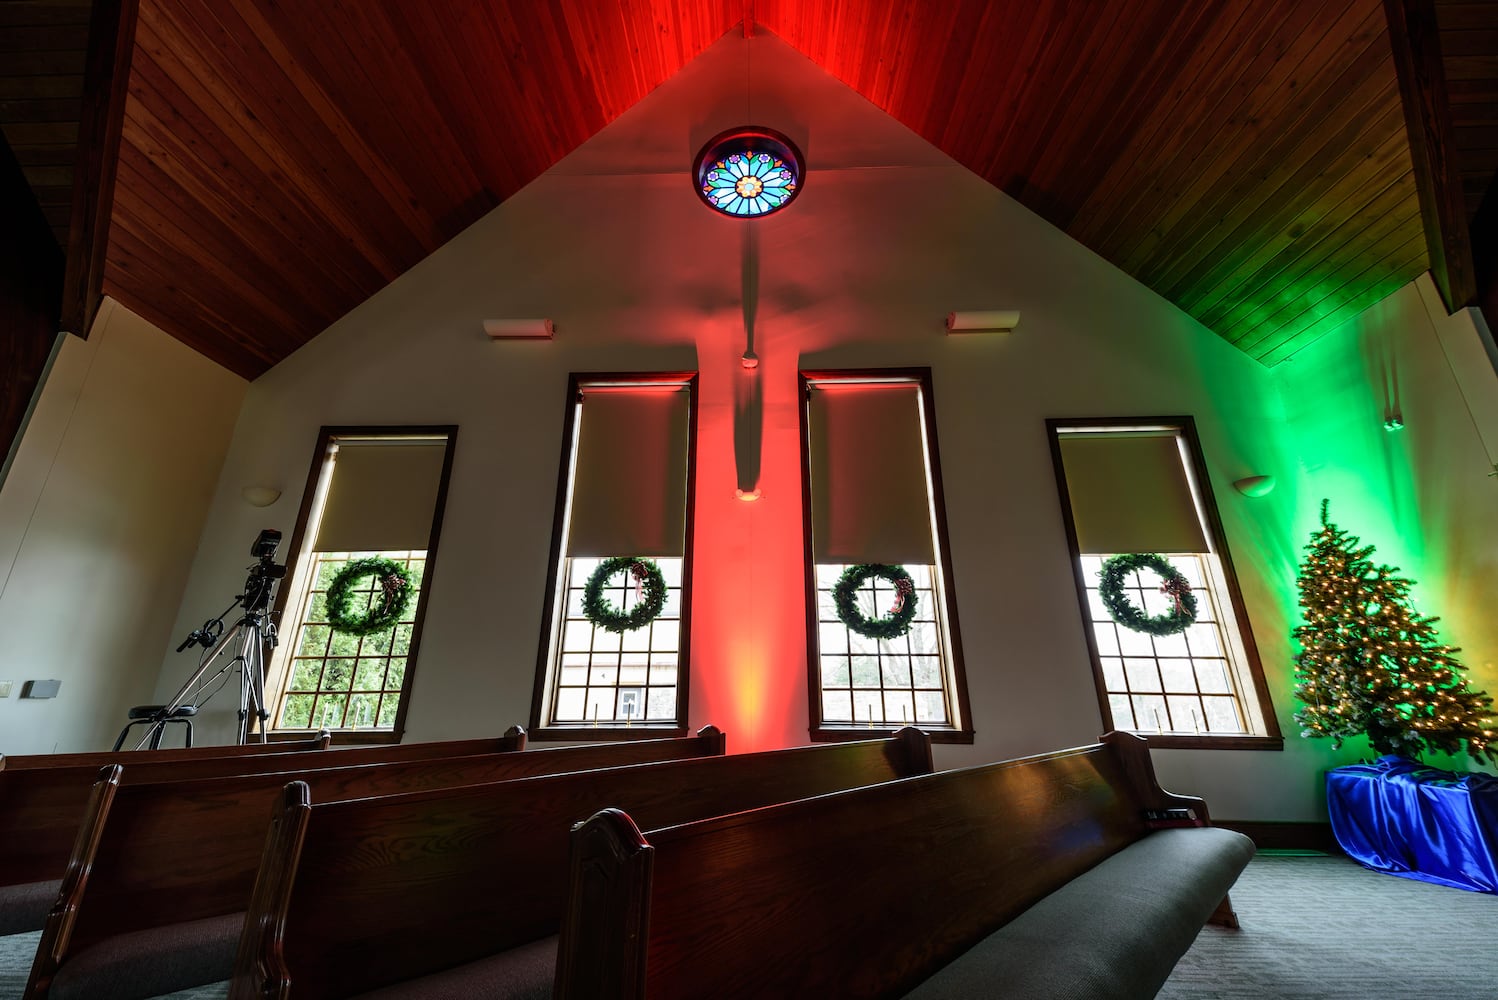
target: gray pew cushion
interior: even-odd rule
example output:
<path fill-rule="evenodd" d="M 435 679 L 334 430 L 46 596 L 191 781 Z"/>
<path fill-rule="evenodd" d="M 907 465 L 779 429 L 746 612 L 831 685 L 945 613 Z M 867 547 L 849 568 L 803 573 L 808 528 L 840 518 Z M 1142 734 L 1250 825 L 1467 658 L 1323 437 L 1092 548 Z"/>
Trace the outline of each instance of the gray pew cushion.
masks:
<path fill-rule="evenodd" d="M 227 979 L 232 975 L 235 956 L 245 916 L 242 912 L 117 935 L 85 949 L 63 964 L 54 979 L 49 996 L 54 1000 L 94 1000 L 105 996 L 118 1000 L 152 997 Z"/>
<path fill-rule="evenodd" d="M 52 905 L 56 901 L 61 884 L 60 880 L 50 880 L 16 885 L 0 886 L 0 936 L 42 929 Z"/>
<path fill-rule="evenodd" d="M 1254 853 L 1251 839 L 1217 827 L 1157 830 L 1064 885 L 976 945 L 907 995 L 907 1000 L 945 1000 L 1002 995 L 1038 1000 L 1131 1000 L 1154 997 Z"/>
<path fill-rule="evenodd" d="M 554 935 L 465 965 L 360 995 L 353 1000 L 473 1000 L 481 997 L 487 1000 L 551 1000 L 559 938 Z"/>

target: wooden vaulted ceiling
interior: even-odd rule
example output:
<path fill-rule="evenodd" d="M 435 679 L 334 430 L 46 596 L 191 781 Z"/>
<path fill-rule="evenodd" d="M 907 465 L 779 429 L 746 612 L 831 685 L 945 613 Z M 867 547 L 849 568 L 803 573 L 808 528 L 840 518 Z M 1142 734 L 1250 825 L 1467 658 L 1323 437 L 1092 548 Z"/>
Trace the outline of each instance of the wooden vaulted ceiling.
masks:
<path fill-rule="evenodd" d="M 6 139 L 60 247 L 67 244 L 73 191 L 73 171 L 81 113 L 91 0 L 9 0 L 0 4 L 0 133 Z"/>
<path fill-rule="evenodd" d="M 1475 219 L 1483 199 L 1498 172 L 1498 4 L 1489 0 L 1438 0 L 1437 7 L 1439 39 L 1455 141 L 1458 148 L 1465 209 L 1469 220 Z"/>
<path fill-rule="evenodd" d="M 940 148 L 1260 360 L 1277 363 L 1424 271 L 1429 260 L 1382 0 L 1031 0 L 1027 2 L 836 0 L 460 0 L 434 4 L 373 0 L 338 4 L 298 0 L 139 0 L 102 289 L 213 359 L 250 378 L 260 374 L 556 162 L 745 19 L 777 35 Z M 1491 5 L 1440 0 L 1452 58 L 1466 59 L 1451 93 L 1471 112 L 1456 128 L 1472 150 L 1471 189 L 1486 190 L 1481 164 L 1493 151 L 1493 51 L 1464 52 L 1472 33 L 1492 32 Z"/>

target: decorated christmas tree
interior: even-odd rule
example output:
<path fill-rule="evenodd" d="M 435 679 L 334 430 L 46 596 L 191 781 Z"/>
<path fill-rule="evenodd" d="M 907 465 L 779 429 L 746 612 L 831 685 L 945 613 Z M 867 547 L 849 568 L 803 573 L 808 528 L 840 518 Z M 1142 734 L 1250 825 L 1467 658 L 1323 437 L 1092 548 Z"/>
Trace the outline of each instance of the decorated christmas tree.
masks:
<path fill-rule="evenodd" d="M 1304 623 L 1293 631 L 1302 650 L 1296 658 L 1297 697 L 1304 705 L 1295 715 L 1306 737 L 1330 737 L 1337 748 L 1346 737 L 1366 735 L 1375 752 L 1417 759 L 1422 752 L 1433 750 L 1456 753 L 1465 747 L 1474 758 L 1485 756 L 1498 763 L 1498 721 L 1494 718 L 1492 697 L 1468 687 L 1455 648 L 1438 643 L 1434 625 L 1438 619 L 1419 615 L 1410 604 L 1411 581 L 1396 575 L 1397 567 L 1372 563 L 1373 548 L 1330 522 L 1327 501 L 1322 501 L 1321 529 L 1313 534 L 1298 580 Z"/>

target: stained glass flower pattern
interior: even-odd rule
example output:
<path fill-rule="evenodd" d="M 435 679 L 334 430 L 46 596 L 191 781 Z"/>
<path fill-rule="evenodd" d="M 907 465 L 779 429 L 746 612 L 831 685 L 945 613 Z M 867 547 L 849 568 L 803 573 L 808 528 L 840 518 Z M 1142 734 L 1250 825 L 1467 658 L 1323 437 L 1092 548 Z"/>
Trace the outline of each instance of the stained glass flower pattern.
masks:
<path fill-rule="evenodd" d="M 714 207 L 726 214 L 740 216 L 753 216 L 766 214 L 780 208 L 796 191 L 797 178 L 791 167 L 782 160 L 764 152 L 734 153 L 712 165 L 703 181 L 703 194 Z"/>
<path fill-rule="evenodd" d="M 725 215 L 744 218 L 767 215 L 785 206 L 797 195 L 803 169 L 799 153 L 789 139 L 769 129 L 743 128 L 724 133 L 707 144 L 697 158 L 696 173 L 700 194 L 706 204 Z"/>

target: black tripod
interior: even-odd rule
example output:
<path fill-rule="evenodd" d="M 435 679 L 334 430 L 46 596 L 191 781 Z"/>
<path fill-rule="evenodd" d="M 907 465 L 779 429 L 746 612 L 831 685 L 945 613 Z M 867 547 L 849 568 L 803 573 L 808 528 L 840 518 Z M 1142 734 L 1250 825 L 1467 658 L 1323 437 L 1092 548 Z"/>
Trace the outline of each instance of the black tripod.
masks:
<path fill-rule="evenodd" d="M 166 725 L 174 723 L 186 724 L 188 748 L 192 745 L 192 718 L 204 702 L 222 687 L 222 683 L 202 698 L 203 687 L 237 669 L 240 677 L 237 744 L 248 744 L 252 735 L 251 716 L 258 720 L 258 742 L 266 743 L 269 716 L 264 693 L 267 652 L 277 645 L 277 632 L 269 609 L 275 584 L 287 570 L 271 561 L 281 533 L 269 529 L 262 531 L 251 551 L 261 561 L 252 567 L 243 592 L 218 616 L 192 632 L 177 649 L 178 653 L 198 644 L 209 650 L 200 661 L 197 669 L 166 704 L 135 706 L 128 714 L 128 720 L 113 748 L 119 751 L 133 726 L 147 725 L 145 734 L 133 749 L 158 748 Z M 242 604 L 245 612 L 226 632 L 224 618 Z M 237 650 L 231 658 L 223 659 L 229 649 Z M 218 669 L 208 676 L 215 663 L 219 663 Z M 196 688 L 199 699 L 189 697 Z"/>

